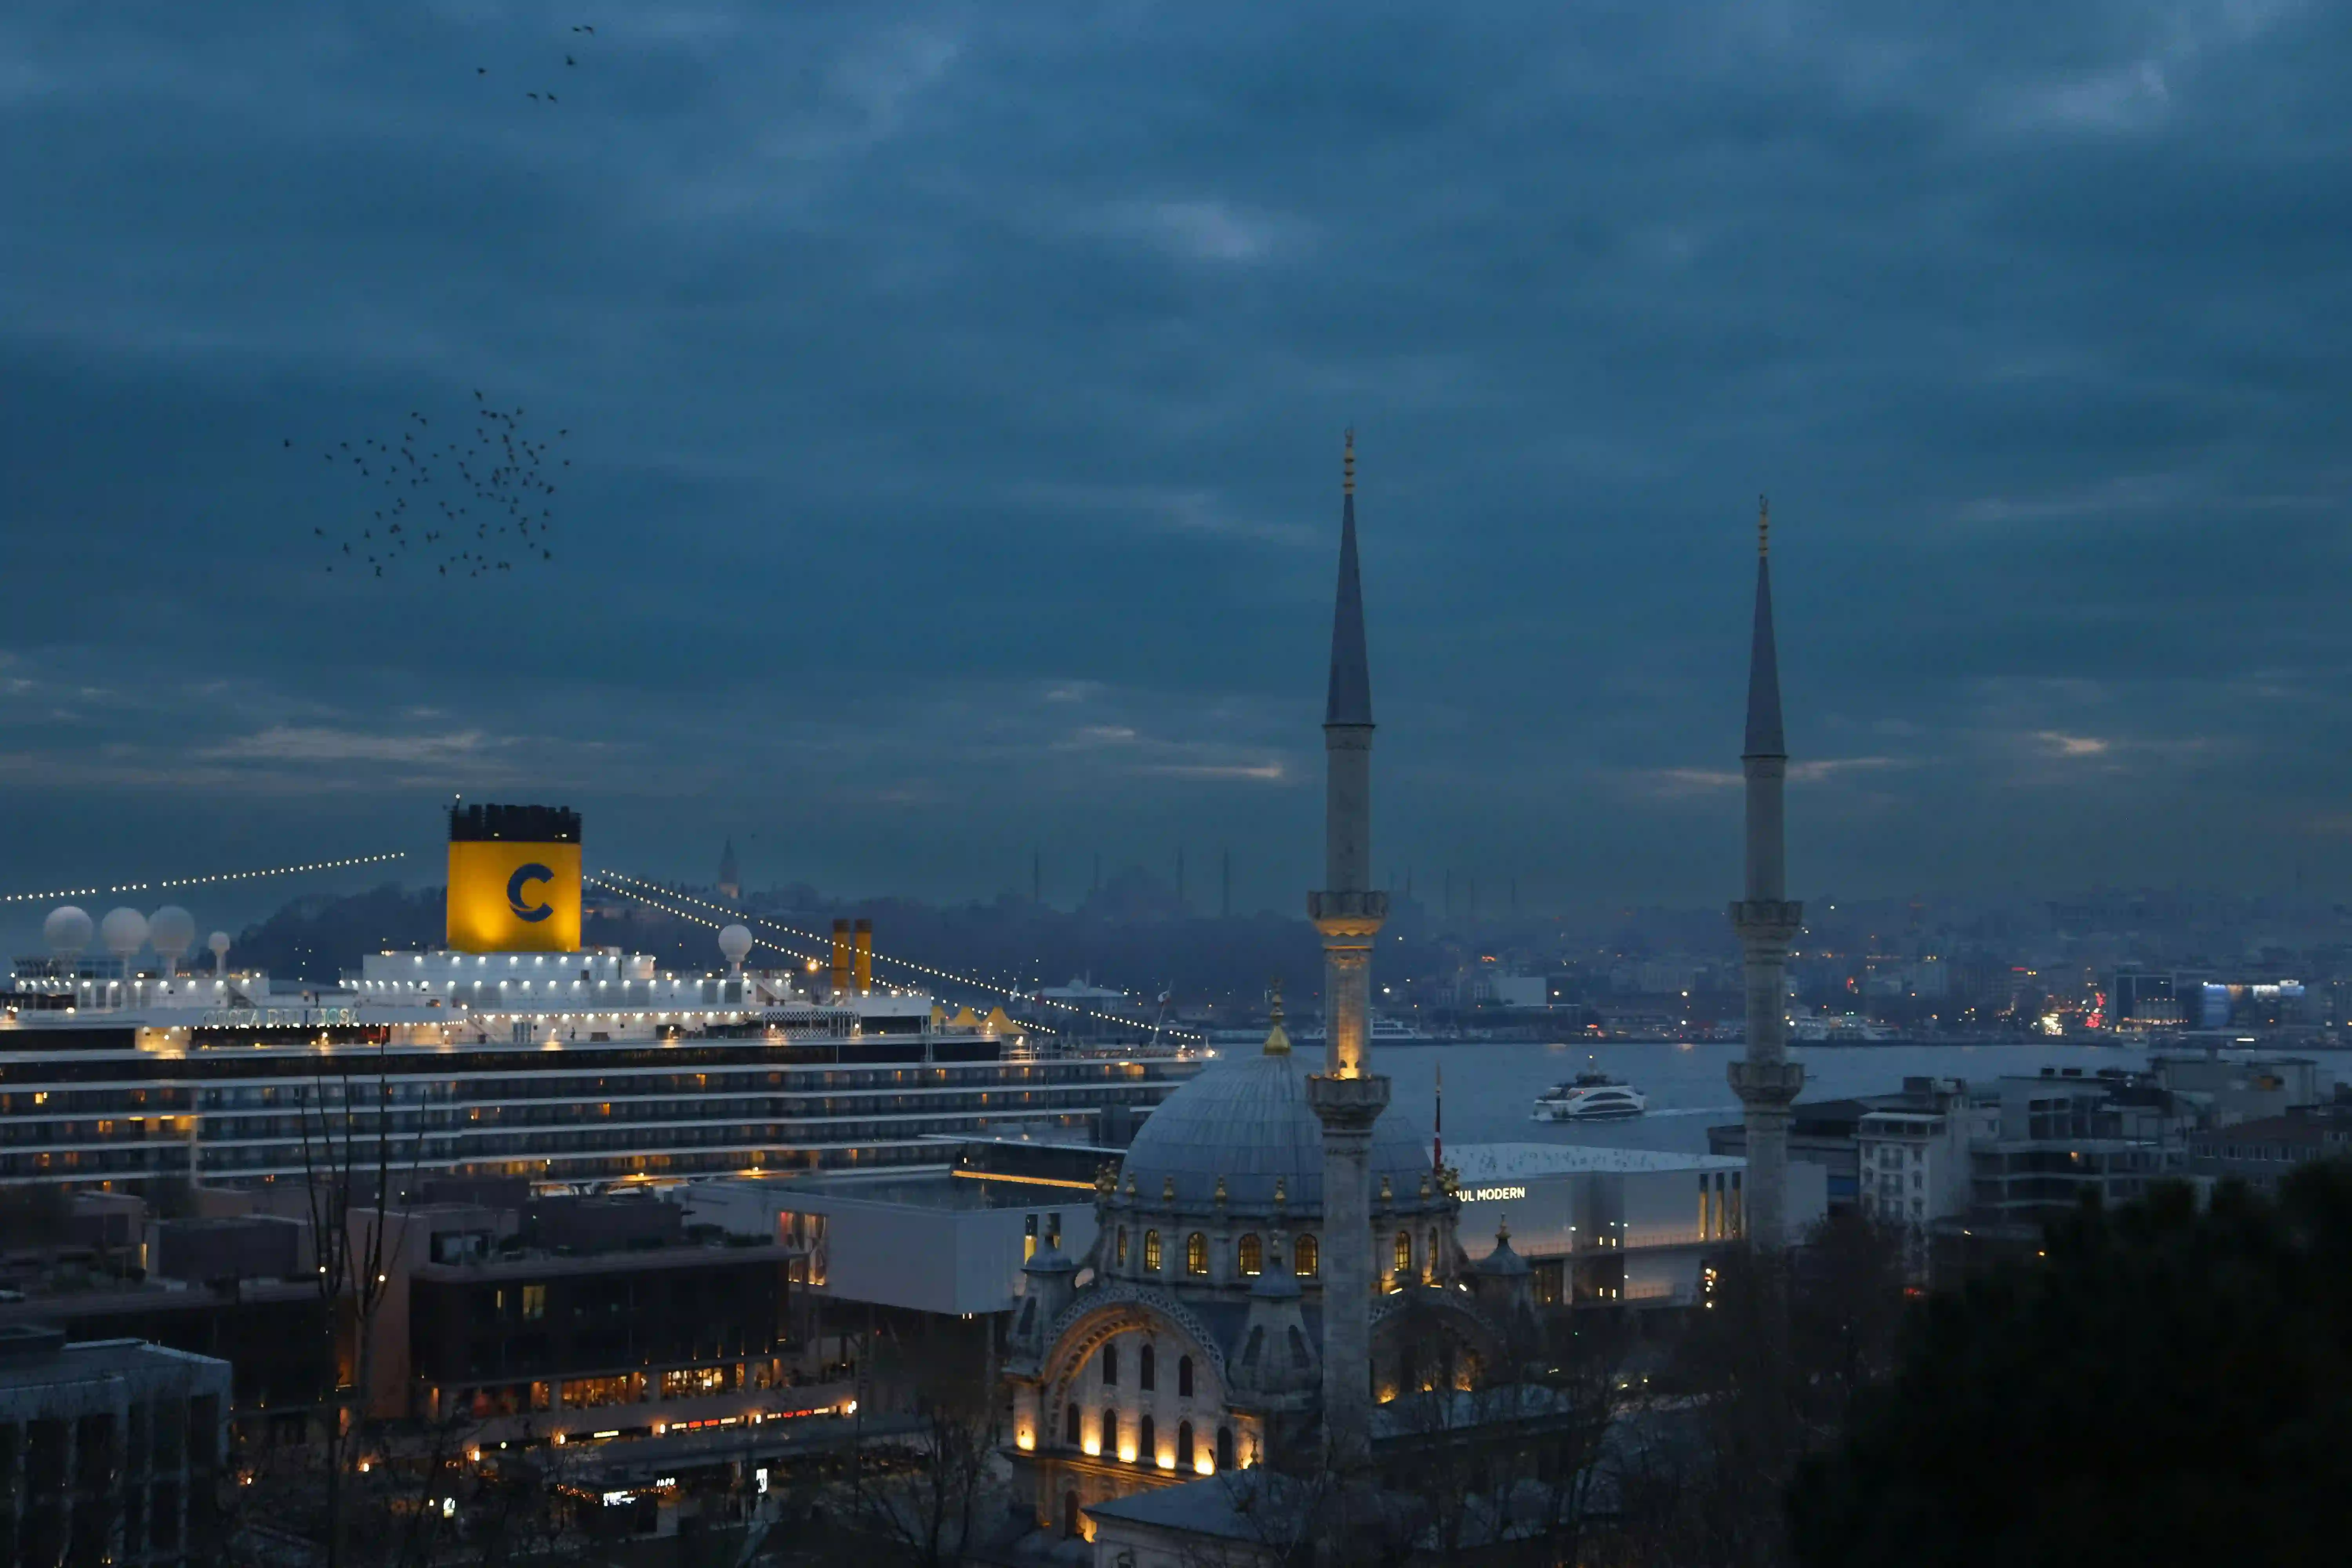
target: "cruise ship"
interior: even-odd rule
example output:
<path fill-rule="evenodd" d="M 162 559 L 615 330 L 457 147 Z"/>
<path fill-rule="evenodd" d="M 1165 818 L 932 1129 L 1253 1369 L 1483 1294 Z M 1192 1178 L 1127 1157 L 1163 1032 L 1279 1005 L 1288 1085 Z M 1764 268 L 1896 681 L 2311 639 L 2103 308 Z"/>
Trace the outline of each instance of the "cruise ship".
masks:
<path fill-rule="evenodd" d="M 441 950 L 372 953 L 336 984 L 281 985 L 228 963 L 226 936 L 212 937 L 210 967 L 183 973 L 196 927 L 185 910 L 114 910 L 100 922 L 70 907 L 48 916 L 49 954 L 18 962 L 0 1015 L 0 1183 L 135 1188 L 175 1177 L 228 1188 L 300 1180 L 320 1157 L 321 1130 L 355 1127 L 372 1164 L 381 1127 L 396 1174 L 523 1177 L 544 1188 L 585 1191 L 759 1171 L 893 1169 L 947 1163 L 950 1140 L 1030 1135 L 1086 1143 L 1140 1119 L 1202 1065 L 1191 1050 L 1171 1046 L 1066 1051 L 998 1011 L 950 1015 L 925 992 L 874 984 L 870 931 L 836 921 L 829 975 L 817 967 L 747 968 L 753 936 L 740 924 L 716 932 L 722 968 L 698 974 L 663 971 L 652 956 L 581 946 L 580 817 L 563 807 L 473 805 L 451 812 L 446 942 Z M 110 957 L 86 958 L 93 934 Z"/>

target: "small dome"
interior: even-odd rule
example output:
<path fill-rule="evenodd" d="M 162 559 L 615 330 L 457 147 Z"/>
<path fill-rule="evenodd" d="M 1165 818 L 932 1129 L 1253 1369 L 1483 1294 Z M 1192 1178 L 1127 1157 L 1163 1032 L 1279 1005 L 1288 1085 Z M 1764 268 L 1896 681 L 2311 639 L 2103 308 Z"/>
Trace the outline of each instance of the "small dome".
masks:
<path fill-rule="evenodd" d="M 76 906 L 67 905 L 54 910 L 45 920 L 43 930 L 44 941 L 50 952 L 60 956 L 77 955 L 88 948 L 94 933 L 94 924 L 88 913 Z"/>
<path fill-rule="evenodd" d="M 1510 1278 L 1530 1274 L 1530 1265 L 1510 1247 L 1508 1229 L 1507 1224 L 1497 1226 L 1496 1247 L 1490 1254 L 1475 1262 L 1474 1267 L 1480 1275 L 1497 1278 Z"/>
<path fill-rule="evenodd" d="M 1045 1244 L 1024 1264 L 1024 1273 L 1041 1274 L 1054 1272 L 1075 1272 L 1077 1266 L 1074 1260 L 1051 1244 Z"/>
<path fill-rule="evenodd" d="M 135 955 L 146 943 L 148 936 L 148 922 L 144 915 L 135 910 L 125 907 L 110 910 L 100 922 L 100 934 L 106 950 L 120 958 L 128 959 Z"/>
<path fill-rule="evenodd" d="M 1121 1185 L 1131 1182 L 1143 1202 L 1159 1197 L 1172 1184 L 1176 1202 L 1209 1204 L 1222 1175 L 1231 1205 L 1258 1211 L 1271 1206 L 1278 1180 L 1290 1214 L 1320 1214 L 1322 1200 L 1322 1129 L 1307 1099 L 1305 1064 L 1288 1054 L 1257 1054 L 1218 1062 L 1169 1097 L 1146 1120 L 1122 1161 Z M 1423 1140 L 1404 1114 L 1392 1107 L 1376 1122 L 1370 1159 L 1373 1191 L 1385 1174 L 1400 1200 L 1411 1201 L 1429 1163 Z"/>

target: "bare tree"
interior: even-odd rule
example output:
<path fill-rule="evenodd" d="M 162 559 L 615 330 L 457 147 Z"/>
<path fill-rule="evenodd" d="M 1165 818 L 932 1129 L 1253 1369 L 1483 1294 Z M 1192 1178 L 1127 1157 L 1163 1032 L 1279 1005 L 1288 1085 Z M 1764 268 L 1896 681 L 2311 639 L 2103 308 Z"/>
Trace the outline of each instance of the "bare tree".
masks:
<path fill-rule="evenodd" d="M 393 1206 L 397 1200 L 405 1211 L 405 1194 L 394 1194 L 391 1088 L 378 1048 L 378 1065 L 372 1079 L 354 1078 L 347 1058 L 335 1058 L 336 1072 L 316 1074 L 298 1110 L 310 1226 L 316 1255 L 316 1284 L 322 1301 L 333 1387 L 327 1389 L 321 1502 L 326 1568 L 346 1568 L 352 1561 L 350 1534 L 352 1484 L 370 1431 L 368 1406 L 374 1369 L 376 1324 L 388 1292 Z"/>
<path fill-rule="evenodd" d="M 863 1354 L 878 1363 L 863 1385 L 885 1384 L 906 1389 L 919 1425 L 887 1454 L 854 1456 L 855 1479 L 848 1506 L 848 1528 L 909 1568 L 948 1568 L 960 1562 L 1001 1495 L 995 1462 L 1000 1433 L 993 1377 L 975 1363 L 969 1346 L 945 1335 L 906 1340 L 878 1337 L 870 1328 Z"/>

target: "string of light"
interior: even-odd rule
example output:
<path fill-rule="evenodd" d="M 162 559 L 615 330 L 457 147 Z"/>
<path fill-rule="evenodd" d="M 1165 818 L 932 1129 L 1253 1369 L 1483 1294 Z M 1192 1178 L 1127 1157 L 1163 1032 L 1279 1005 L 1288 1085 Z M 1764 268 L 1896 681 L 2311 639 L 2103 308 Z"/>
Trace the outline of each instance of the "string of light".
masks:
<path fill-rule="evenodd" d="M 600 874 L 584 872 L 583 880 L 633 899 L 661 912 L 702 925 L 715 931 L 722 929 L 719 921 L 665 903 L 632 887 L 622 887 L 621 881 L 636 882 L 636 879 L 624 878 L 618 873 Z M 813 965 L 822 962 L 816 955 L 805 953 L 752 932 L 753 943 Z M 681 900 L 726 914 L 734 915 L 738 912 L 651 884 L 646 884 L 667 898 Z M 1057 1036 L 1059 1032 L 1040 1023 L 1025 1026 L 1042 1034 Z M 789 931 L 792 928 L 777 927 Z"/>
<path fill-rule="evenodd" d="M 1150 1028 L 1139 1021 L 1042 996 L 877 952 L 872 955 L 877 962 L 887 962 L 937 980 L 1016 1000 L 1028 999 L 1039 1005 L 1129 1028 Z M 632 889 L 643 889 L 729 916 L 748 925 L 762 925 L 809 942 L 824 943 L 828 939 L 681 892 L 607 868 L 604 876 L 632 885 Z M 1170 1038 L 1198 1043 L 1201 1037 L 1181 1031 L 1161 1030 Z"/>
<path fill-rule="evenodd" d="M 385 863 L 405 858 L 405 852 L 398 851 L 374 855 L 200 876 L 0 895 L 0 903 L 15 903 L 201 886 L 256 879 Z"/>

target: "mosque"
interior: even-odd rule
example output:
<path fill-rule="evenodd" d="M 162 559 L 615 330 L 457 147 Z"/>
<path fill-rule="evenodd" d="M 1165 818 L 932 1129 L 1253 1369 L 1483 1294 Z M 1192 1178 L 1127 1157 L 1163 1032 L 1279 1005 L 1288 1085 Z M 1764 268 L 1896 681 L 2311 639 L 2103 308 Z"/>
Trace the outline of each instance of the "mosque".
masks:
<path fill-rule="evenodd" d="M 1388 898 L 1371 886 L 1370 761 L 1374 727 L 1359 565 L 1352 436 L 1345 458 L 1339 571 L 1327 702 L 1327 877 L 1307 905 L 1326 947 L 1327 1037 L 1319 1072 L 1293 1058 L 1279 1010 L 1261 1052 L 1208 1071 L 1174 1093 L 1150 1116 L 1120 1162 L 1097 1177 L 1097 1239 L 1083 1258 L 1048 1246 L 1030 1259 L 1008 1346 L 1014 1481 L 1047 1538 L 1095 1537 L 1096 1509 L 1116 1522 L 1123 1500 L 1253 1467 L 1358 1472 L 1410 1447 L 1413 1407 L 1471 1388 L 1522 1387 L 1511 1405 L 1515 1430 L 1550 1407 L 1550 1394 L 1523 1379 L 1538 1345 L 1528 1266 L 1501 1234 L 1492 1253 L 1472 1263 L 1456 1240 L 1461 1200 L 1423 1131 L 1390 1104 L 1390 1086 L 1369 1058 L 1370 961 Z M 1772 977 L 1757 973 L 1782 958 L 1795 906 L 1779 902 L 1778 816 L 1750 806 L 1750 836 L 1764 823 L 1776 841 L 1733 914 L 1750 954 L 1751 1000 Z M 1777 808 L 1780 765 L 1767 581 L 1759 574 L 1759 668 L 1750 692 L 1750 794 L 1768 786 Z M 1733 1074 L 1754 1119 L 1784 1116 L 1793 1067 Z M 1770 722 L 1759 726 L 1753 710 L 1769 685 Z"/>

